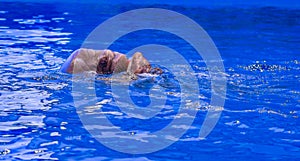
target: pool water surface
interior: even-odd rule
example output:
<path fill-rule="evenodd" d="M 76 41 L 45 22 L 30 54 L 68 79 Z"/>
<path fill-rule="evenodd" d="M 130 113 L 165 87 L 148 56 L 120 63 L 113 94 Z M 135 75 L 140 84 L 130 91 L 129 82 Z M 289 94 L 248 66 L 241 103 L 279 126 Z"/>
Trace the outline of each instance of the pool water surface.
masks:
<path fill-rule="evenodd" d="M 300 112 L 300 10 L 291 8 L 269 7 L 260 6 L 236 7 L 198 7 L 175 5 L 165 5 L 119 4 L 105 5 L 94 3 L 69 3 L 59 2 L 55 3 L 15 2 L 1 2 L 0 9 L 0 159 L 7 160 L 171 160 L 300 160 L 300 124 L 299 120 Z M 84 128 L 74 106 L 72 87 L 72 76 L 59 71 L 60 67 L 72 52 L 79 48 L 89 33 L 102 22 L 120 13 L 134 9 L 154 7 L 172 10 L 187 16 L 203 27 L 212 38 L 218 49 L 223 60 L 227 82 L 227 93 L 224 108 L 217 124 L 211 133 L 205 138 L 200 138 L 198 134 L 210 103 L 211 91 L 210 76 L 202 59 L 188 43 L 171 34 L 154 30 L 142 30 L 123 36 L 111 45 L 110 49 L 125 53 L 138 46 L 152 43 L 164 45 L 181 52 L 183 56 L 190 64 L 198 81 L 200 93 L 200 104 L 197 108 L 198 112 L 191 127 L 177 127 L 189 129 L 178 141 L 166 148 L 153 153 L 137 155 L 118 152 L 108 148 L 99 142 Z M 133 134 L 142 131 L 156 131 L 168 125 L 178 111 L 180 100 L 180 89 L 175 73 L 166 73 L 167 78 L 160 78 L 155 82 L 145 82 L 133 84 L 129 87 L 129 93 L 136 104 L 144 108 L 151 102 L 148 97 L 150 88 L 155 84 L 160 86 L 159 90 L 169 94 L 166 102 L 159 114 L 152 118 L 140 120 L 123 114 L 114 103 L 106 76 L 98 76 L 95 85 L 98 100 L 101 107 L 110 121 L 123 130 Z M 93 108 L 88 108 L 85 112 L 94 113 Z M 78 93 L 80 98 L 84 99 L 84 93 Z M 165 54 L 163 60 L 171 59 Z"/>

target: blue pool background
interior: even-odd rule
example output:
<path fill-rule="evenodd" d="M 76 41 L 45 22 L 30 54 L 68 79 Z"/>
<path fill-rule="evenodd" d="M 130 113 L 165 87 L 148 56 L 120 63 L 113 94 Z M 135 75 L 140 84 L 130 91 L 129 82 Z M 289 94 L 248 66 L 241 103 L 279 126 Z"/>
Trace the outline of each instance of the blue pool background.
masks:
<path fill-rule="evenodd" d="M 245 3 L 241 1 L 225 1 L 222 5 L 215 2 L 213 6 L 207 1 L 192 1 L 185 4 L 168 1 L 161 3 L 154 1 L 132 4 L 127 1 L 119 1 L 114 3 L 89 1 L 85 2 L 69 1 L 65 2 L 51 1 L 44 1 L 38 2 L 29 0 L 25 1 L 0 1 L 0 153 L 0 159 L 7 160 L 36 160 L 40 159 L 67 160 L 300 160 L 300 125 L 299 121 L 300 93 L 300 45 L 300 15 L 299 4 L 294 1 L 256 1 Z M 188 54 L 184 55 L 193 67 L 199 80 L 202 104 L 192 127 L 180 140 L 164 150 L 144 155 L 133 155 L 120 153 L 109 149 L 97 142 L 82 126 L 75 109 L 71 92 L 72 76 L 58 72 L 60 67 L 72 51 L 80 47 L 87 35 L 102 22 L 111 17 L 125 11 L 145 7 L 155 7 L 169 9 L 183 14 L 191 18 L 204 28 L 214 41 L 222 56 L 228 82 L 226 103 L 218 124 L 206 139 L 201 139 L 197 136 L 210 100 L 210 90 L 209 77 L 204 64 L 200 57 L 195 55 L 188 44 L 167 34 L 156 31 L 145 31 L 137 32 L 122 38 L 112 46 L 113 50 L 125 52 L 136 46 L 152 42 L 163 44 Z M 162 117 L 141 127 L 129 119 L 121 116 L 108 104 L 106 109 L 113 122 L 127 130 L 162 128 L 156 125 L 165 125 L 170 121 L 168 117 Z M 100 80 L 97 84 L 100 93 L 104 93 L 108 86 Z M 103 98 L 108 99 L 109 95 L 103 94 Z"/>

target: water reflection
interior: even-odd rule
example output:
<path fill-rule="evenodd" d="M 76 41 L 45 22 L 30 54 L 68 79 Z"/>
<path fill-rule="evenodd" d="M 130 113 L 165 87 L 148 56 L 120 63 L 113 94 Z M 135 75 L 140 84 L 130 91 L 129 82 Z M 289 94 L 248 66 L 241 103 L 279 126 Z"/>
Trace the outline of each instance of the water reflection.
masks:
<path fill-rule="evenodd" d="M 54 105 L 59 103 L 58 99 L 52 97 L 54 91 L 60 90 L 68 86 L 67 82 L 58 79 L 60 77 L 51 71 L 59 68 L 64 59 L 54 56 L 57 51 L 51 47 L 49 43 L 55 43 L 59 45 L 64 45 L 70 42 L 70 32 L 62 32 L 62 26 L 59 28 L 54 26 L 52 31 L 47 28 L 32 29 L 30 25 L 35 25 L 47 23 L 51 26 L 51 21 L 59 22 L 65 19 L 54 17 L 51 19 L 47 19 L 42 15 L 35 16 L 31 19 L 12 18 L 14 16 L 14 11 L 0 11 L 0 85 L 1 83 L 0 92 L 0 136 L 0 151 L 1 159 L 5 158 L 11 160 L 22 159 L 20 160 L 37 159 L 56 159 L 51 156 L 55 151 L 49 151 L 49 148 L 58 146 L 59 142 L 54 140 L 42 139 L 43 131 L 47 126 L 47 118 L 46 114 Z M 22 25 L 28 25 L 28 27 L 14 26 L 13 25 L 7 26 L 13 22 Z M 52 132 L 50 136 L 54 137 L 59 136 Z M 31 44 L 29 48 L 25 45 Z M 66 52 L 70 49 L 64 49 Z"/>
<path fill-rule="evenodd" d="M 125 10 L 132 9 L 136 6 L 118 7 L 95 5 L 82 5 L 79 10 L 77 4 L 59 5 L 50 4 L 46 5 L 27 3 L 1 3 L 0 10 L 0 158 L 5 160 L 28 159 L 66 160 L 64 159 L 83 160 L 90 158 L 94 160 L 111 160 L 120 158 L 124 160 L 150 160 L 171 159 L 175 160 L 190 159 L 220 159 L 213 156 L 220 156 L 232 159 L 236 154 L 232 152 L 240 152 L 244 158 L 248 159 L 256 155 L 263 157 L 282 158 L 282 156 L 299 156 L 299 107 L 300 97 L 299 48 L 292 42 L 298 42 L 300 36 L 294 33 L 298 30 L 299 22 L 296 18 L 300 11 L 275 10 L 282 21 L 269 17 L 261 12 L 269 9 L 213 9 L 197 8 L 189 9 L 179 6 L 160 6 L 164 8 L 170 8 L 188 14 L 206 28 L 216 41 L 222 52 L 227 67 L 228 89 L 227 102 L 218 126 L 208 138 L 204 139 L 197 136 L 206 112 L 209 108 L 210 94 L 210 76 L 202 62 L 189 58 L 201 86 L 200 103 L 197 117 L 192 127 L 175 145 L 156 153 L 134 158 L 128 155 L 112 151 L 100 144 L 83 128 L 75 110 L 71 94 L 71 80 L 70 76 L 57 72 L 61 65 L 72 51 L 80 46 L 82 40 L 92 29 L 106 18 Z M 104 108 L 103 114 L 115 121 L 114 123 L 128 132 L 127 139 L 132 135 L 139 135 L 142 142 L 152 135 L 140 129 L 159 129 L 173 119 L 176 114 L 173 104 L 167 104 L 154 118 L 152 123 L 132 122 L 132 117 L 119 111 L 111 98 L 112 93 L 109 91 L 106 77 L 100 77 L 96 82 L 101 93 L 95 106 L 84 107 L 83 112 L 96 117 L 99 108 Z M 109 133 L 110 127 L 91 124 L 89 128 L 96 128 L 109 131 L 101 137 L 121 137 L 116 133 Z M 180 96 L 180 91 L 164 91 L 170 102 L 176 102 Z M 168 88 L 172 88 L 174 84 L 169 79 L 159 85 Z M 141 93 L 136 90 L 132 90 L 132 95 L 137 97 L 142 96 L 147 97 L 147 93 Z M 183 124 L 173 127 L 179 129 L 188 129 Z M 175 40 L 165 41 L 175 46 L 178 46 Z M 150 35 L 142 35 L 139 40 L 143 40 Z M 169 135 L 165 139 L 173 140 L 173 136 Z M 274 30 L 269 24 L 278 25 Z M 189 114 L 176 117 L 189 117 Z M 281 32 L 282 26 L 287 29 Z M 179 49 L 189 50 L 183 47 Z"/>

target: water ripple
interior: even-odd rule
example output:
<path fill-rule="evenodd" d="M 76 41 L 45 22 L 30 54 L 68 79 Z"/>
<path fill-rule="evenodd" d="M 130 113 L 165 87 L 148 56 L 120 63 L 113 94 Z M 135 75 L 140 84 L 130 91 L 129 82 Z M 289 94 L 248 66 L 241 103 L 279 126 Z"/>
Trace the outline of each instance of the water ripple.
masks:
<path fill-rule="evenodd" d="M 144 118 L 133 113 L 125 114 L 120 110 L 112 97 L 108 78 L 100 76 L 93 80 L 80 79 L 74 81 L 95 81 L 95 86 L 100 92 L 96 105 L 83 108 L 82 111 L 76 111 L 73 102 L 73 96 L 82 98 L 82 103 L 89 102 L 84 97 L 84 93 L 72 93 L 72 76 L 58 72 L 61 65 L 72 51 L 80 46 L 81 42 L 96 25 L 115 14 L 138 7 L 130 5 L 122 7 L 118 6 L 82 4 L 78 10 L 78 4 L 61 4 L 18 3 L 10 2 L 0 6 L 0 131 L 0 159 L 7 160 L 166 160 L 214 160 L 235 158 L 239 160 L 272 159 L 287 160 L 299 158 L 300 144 L 299 136 L 300 96 L 300 71 L 299 48 L 296 44 L 299 40 L 299 34 L 295 34 L 299 29 L 298 10 L 286 10 L 270 8 L 249 9 L 237 8 L 187 8 L 180 6 L 162 6 L 188 15 L 204 27 L 212 37 L 219 48 L 225 64 L 226 73 L 218 73 L 227 77 L 228 83 L 226 103 L 220 119 L 217 125 L 210 135 L 205 139 L 198 136 L 199 130 L 208 109 L 210 109 L 211 86 L 210 77 L 203 60 L 199 60 L 189 55 L 190 48 L 183 45 L 177 50 L 185 54 L 195 71 L 194 76 L 198 78 L 200 87 L 200 104 L 195 105 L 190 102 L 185 103 L 194 107 L 189 110 L 197 110 L 198 114 L 191 127 L 183 125 L 172 126 L 176 129 L 189 129 L 185 135 L 176 143 L 164 150 L 143 156 L 135 156 L 123 154 L 113 151 L 100 144 L 85 130 L 76 112 L 83 112 L 91 117 L 98 117 L 103 114 L 122 130 L 128 132 L 127 137 L 109 131 L 112 127 L 91 124 L 87 127 L 105 131 L 101 137 L 123 137 L 130 139 L 131 135 L 138 135 L 141 142 L 152 136 L 151 132 L 165 127 L 175 118 L 192 118 L 188 113 L 177 115 L 178 109 L 182 95 L 180 91 L 175 89 L 173 78 L 163 80 L 158 84 L 169 90 L 161 92 L 168 97 L 168 101 L 154 117 L 140 121 L 134 117 Z M 135 88 L 145 89 L 150 84 L 137 84 L 129 89 L 131 95 L 141 102 L 148 99 L 148 93 Z M 129 45 L 139 45 L 140 40 L 153 39 L 150 34 L 132 38 L 132 44 L 127 40 L 118 49 L 123 50 Z M 161 37 L 154 37 L 158 40 L 172 46 L 179 46 L 177 40 L 161 40 Z M 167 134 L 166 139 L 175 140 L 174 136 Z M 184 85 L 193 83 L 187 81 Z M 116 97 L 123 97 L 115 93 Z"/>

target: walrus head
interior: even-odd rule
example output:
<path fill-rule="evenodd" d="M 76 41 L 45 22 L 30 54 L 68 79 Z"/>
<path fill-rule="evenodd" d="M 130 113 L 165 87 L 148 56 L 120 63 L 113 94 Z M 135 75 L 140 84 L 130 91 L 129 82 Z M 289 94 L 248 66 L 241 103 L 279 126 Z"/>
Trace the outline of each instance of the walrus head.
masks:
<path fill-rule="evenodd" d="M 150 64 L 146 58 L 140 52 L 136 52 L 133 56 L 131 60 L 128 60 L 125 54 L 123 54 L 109 50 L 98 50 L 86 49 L 82 48 L 73 52 L 62 66 L 61 71 L 69 73 L 81 73 L 87 71 L 93 71 L 99 74 L 107 74 L 118 73 L 126 71 L 128 74 L 133 75 L 144 73 L 161 74 L 162 70 L 158 68 L 152 68 Z"/>

